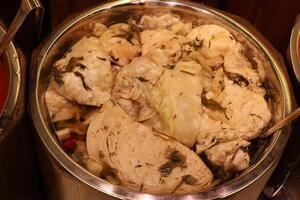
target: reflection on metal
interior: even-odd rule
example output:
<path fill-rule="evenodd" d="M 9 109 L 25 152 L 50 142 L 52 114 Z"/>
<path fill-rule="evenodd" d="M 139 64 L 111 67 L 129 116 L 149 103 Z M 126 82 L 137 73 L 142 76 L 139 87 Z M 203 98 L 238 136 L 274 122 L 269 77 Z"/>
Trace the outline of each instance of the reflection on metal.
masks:
<path fill-rule="evenodd" d="M 300 48 L 300 27 L 300 14 L 299 14 L 296 19 L 296 22 L 294 27 L 293 28 L 290 40 L 290 45 L 289 52 L 293 69 L 296 77 L 299 83 L 300 83 L 300 54 L 299 56 Z"/>
<path fill-rule="evenodd" d="M 16 49 L 14 45 L 11 41 L 19 28 L 30 12 L 34 10 L 36 11 L 36 16 L 35 20 L 37 20 L 38 24 L 40 31 L 40 25 L 42 21 L 42 17 L 44 12 L 44 10 L 39 1 L 40 0 L 22 0 L 19 10 L 7 32 L 5 32 L 4 28 L 0 27 L 0 38 L 2 38 L 0 45 L 0 57 L 4 51 L 5 53 L 4 57 L 7 62 L 9 84 L 8 93 L 5 105 L 3 110 L 0 114 L 0 138 L 1 138 L 5 129 L 12 120 L 13 116 L 12 116 L 17 103 L 20 93 L 22 75 L 21 72 L 22 72 L 21 67 L 24 67 L 25 63 L 21 63 L 20 58 L 21 58 L 19 54 L 22 53 Z"/>
<path fill-rule="evenodd" d="M 9 82 L 8 87 L 9 85 L 7 98 L 2 113 L 0 113 L 0 138 L 1 138 L 7 125 L 8 125 L 11 120 L 14 110 L 16 106 L 20 91 L 21 85 L 21 81 L 22 77 L 20 72 L 21 66 L 17 50 L 11 41 L 8 46 L 6 52 L 5 57 L 7 61 L 8 72 L 9 79 L 8 77 Z M 0 28 L 0 37 L 4 37 L 5 31 L 1 26 Z"/>

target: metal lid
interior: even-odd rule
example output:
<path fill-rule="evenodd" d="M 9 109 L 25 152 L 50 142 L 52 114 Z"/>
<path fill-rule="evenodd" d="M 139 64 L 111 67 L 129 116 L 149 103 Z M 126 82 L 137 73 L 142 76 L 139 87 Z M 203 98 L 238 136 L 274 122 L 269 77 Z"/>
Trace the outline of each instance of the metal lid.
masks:
<path fill-rule="evenodd" d="M 289 52 L 293 69 L 296 77 L 299 83 L 300 83 L 300 14 L 298 14 L 298 16 L 296 18 L 296 22 L 294 27 L 293 28 L 291 35 L 290 41 L 290 45 Z"/>
<path fill-rule="evenodd" d="M 0 137 L 4 131 L 3 131 L 8 125 L 11 120 L 12 120 L 13 116 L 12 117 L 19 96 L 21 85 L 21 74 L 19 56 L 17 51 L 13 43 L 11 42 L 8 46 L 8 47 L 5 53 L 4 58 L 7 70 L 6 69 L 7 74 L 8 86 L 6 101 L 2 111 L 0 111 Z M 0 38 L 4 38 L 3 37 L 5 33 L 5 30 L 0 25 Z"/>

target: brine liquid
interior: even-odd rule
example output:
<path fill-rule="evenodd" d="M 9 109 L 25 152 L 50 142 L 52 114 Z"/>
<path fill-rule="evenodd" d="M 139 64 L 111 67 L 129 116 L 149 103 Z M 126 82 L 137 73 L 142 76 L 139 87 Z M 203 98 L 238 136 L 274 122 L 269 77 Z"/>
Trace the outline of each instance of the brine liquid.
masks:
<path fill-rule="evenodd" d="M 5 105 L 6 100 L 7 96 L 8 88 L 8 72 L 6 66 L 4 64 L 2 57 L 0 57 L 0 116 L 2 112 Z"/>

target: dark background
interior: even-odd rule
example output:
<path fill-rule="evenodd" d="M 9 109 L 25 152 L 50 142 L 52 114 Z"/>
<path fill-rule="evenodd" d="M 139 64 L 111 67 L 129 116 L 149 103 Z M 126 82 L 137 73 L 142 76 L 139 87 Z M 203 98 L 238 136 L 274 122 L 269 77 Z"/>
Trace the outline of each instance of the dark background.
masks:
<path fill-rule="evenodd" d="M 287 65 L 288 63 L 286 53 L 288 48 L 289 40 L 292 28 L 295 22 L 295 18 L 298 13 L 300 13 L 300 0 L 189 0 L 207 5 L 230 13 L 242 17 L 251 23 L 281 54 L 286 60 Z M 45 8 L 45 13 L 42 28 L 42 33 L 41 37 L 38 37 L 38 26 L 34 22 L 34 16 L 32 15 L 27 19 L 15 38 L 16 42 L 22 49 L 29 58 L 32 51 L 37 46 L 40 41 L 38 38 L 43 39 L 59 25 L 65 18 L 74 13 L 82 11 L 103 2 L 102 0 L 40 0 Z M 7 25 L 9 25 L 18 9 L 21 0 L 0 0 L 0 19 Z M 288 67 L 289 74 L 293 84 L 294 89 L 299 90 L 297 82 L 290 67 Z M 300 99 L 300 94 L 296 93 L 297 99 Z"/>
<path fill-rule="evenodd" d="M 218 9 L 226 11 L 244 18 L 257 28 L 274 46 L 277 49 L 284 55 L 288 46 L 289 39 L 296 15 L 300 12 L 300 0 L 248 0 L 244 1 L 238 0 L 194 0 L 194 2 L 202 3 Z M 43 24 L 43 36 L 46 35 L 57 27 L 66 17 L 75 12 L 79 12 L 105 1 L 97 0 L 40 0 L 45 8 L 46 12 Z M 34 48 L 37 43 L 35 35 L 30 34 L 35 28 L 32 23 L 32 16 L 26 22 L 16 38 L 18 44 L 23 47 L 30 48 Z M 9 24 L 12 20 L 16 12 L 21 1 L 19 0 L 0 0 L 1 5 L 0 8 L 0 17 L 4 22 L 5 24 Z"/>
<path fill-rule="evenodd" d="M 252 24 L 281 54 L 285 60 L 294 91 L 298 101 L 300 100 L 300 88 L 287 59 L 286 53 L 288 48 L 290 35 L 294 24 L 296 15 L 300 12 L 300 0 L 223 0 L 194 0 L 194 2 L 202 3 L 244 18 Z M 30 63 L 31 53 L 48 34 L 55 30 L 58 25 L 68 16 L 73 13 L 82 11 L 86 9 L 102 2 L 101 0 L 40 0 L 45 8 L 45 13 L 40 35 L 38 31 L 39 27 L 34 21 L 34 16 L 32 13 L 22 26 L 15 38 L 16 43 L 23 51 L 27 57 L 27 63 Z M 291 137 L 283 156 L 275 173 L 271 181 L 283 178 L 284 172 L 288 172 L 289 168 L 293 167 L 299 158 L 300 146 L 300 134 L 296 132 L 300 132 L 300 122 Z M 298 165 L 294 169 L 286 185 L 275 199 L 300 199 L 300 165 L 298 161 Z M 12 21 L 22 0 L 0 0 L 0 20 L 8 26 Z"/>

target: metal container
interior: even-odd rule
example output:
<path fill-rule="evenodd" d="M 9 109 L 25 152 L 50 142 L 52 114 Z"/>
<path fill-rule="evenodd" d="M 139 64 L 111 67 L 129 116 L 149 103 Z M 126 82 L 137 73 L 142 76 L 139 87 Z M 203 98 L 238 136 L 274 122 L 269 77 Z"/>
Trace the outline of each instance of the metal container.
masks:
<path fill-rule="evenodd" d="M 269 65 L 265 67 L 267 80 L 272 86 L 277 95 L 274 102 L 273 119 L 275 121 L 291 112 L 293 103 L 292 96 L 287 78 L 283 70 L 285 67 L 281 57 L 248 23 L 240 19 L 236 20 L 218 11 L 199 4 L 178 1 L 132 0 L 126 1 L 117 1 L 101 5 L 84 12 L 66 21 L 44 42 L 36 52 L 34 58 L 32 65 L 30 92 L 30 110 L 36 130 L 47 149 L 52 155 L 61 165 L 81 182 L 82 187 L 90 186 L 95 189 L 90 191 L 92 195 L 84 197 L 78 192 L 77 196 L 72 193 L 73 199 L 97 198 L 103 199 L 109 196 L 124 199 L 166 199 L 170 198 L 189 199 L 217 199 L 221 198 L 230 199 L 256 199 L 259 195 L 267 180 L 276 166 L 290 133 L 290 127 L 286 127 L 272 135 L 269 139 L 268 144 L 257 160 L 246 170 L 236 178 L 223 184 L 199 193 L 184 195 L 153 195 L 135 191 L 111 184 L 93 175 L 73 161 L 62 149 L 52 130 L 48 117 L 43 96 L 49 82 L 49 77 L 50 69 L 55 60 L 61 57 L 67 49 L 84 35 L 90 35 L 95 21 L 109 25 L 115 23 L 124 21 L 128 16 L 157 12 L 166 12 L 170 11 L 175 13 L 186 19 L 194 19 L 209 23 L 221 24 L 234 33 L 240 35 L 244 42 L 261 51 L 265 58 L 269 61 Z M 59 188 L 63 190 L 68 190 L 68 188 Z M 99 191 L 95 197 L 95 190 Z M 76 186 L 80 187 L 77 180 Z"/>
<path fill-rule="evenodd" d="M 38 174 L 37 165 L 34 154 L 34 149 L 30 134 L 27 129 L 24 115 L 25 105 L 25 83 L 26 65 L 25 58 L 20 50 L 11 42 L 3 56 L 4 65 L 5 67 L 4 74 L 7 86 L 6 99 L 2 113 L 0 110 L 0 199 L 6 200 L 13 199 L 40 199 L 41 197 L 40 189 L 38 181 Z M 0 25 L 0 38 L 4 37 L 5 31 Z"/>
<path fill-rule="evenodd" d="M 293 68 L 295 75 L 300 85 L 300 14 L 298 14 L 297 18 L 296 16 L 296 21 L 292 31 L 290 40 L 289 49 L 288 53 L 289 53 L 291 64 Z"/>

